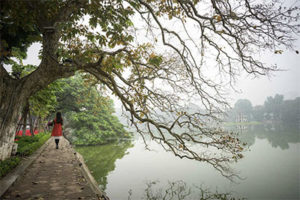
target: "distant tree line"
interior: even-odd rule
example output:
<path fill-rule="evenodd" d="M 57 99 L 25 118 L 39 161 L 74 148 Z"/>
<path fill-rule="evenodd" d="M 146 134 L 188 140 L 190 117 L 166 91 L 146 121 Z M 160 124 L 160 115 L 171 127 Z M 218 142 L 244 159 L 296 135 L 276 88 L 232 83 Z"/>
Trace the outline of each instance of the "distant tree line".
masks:
<path fill-rule="evenodd" d="M 300 123 L 300 96 L 292 100 L 284 100 L 284 95 L 277 94 L 273 97 L 271 96 L 267 97 L 263 105 L 252 106 L 252 102 L 247 99 L 240 99 L 235 103 L 233 108 L 228 111 L 228 115 L 226 121 L 237 122 L 247 122 L 251 121 L 266 122 L 270 122 L 270 121 L 274 122 L 295 123 Z"/>

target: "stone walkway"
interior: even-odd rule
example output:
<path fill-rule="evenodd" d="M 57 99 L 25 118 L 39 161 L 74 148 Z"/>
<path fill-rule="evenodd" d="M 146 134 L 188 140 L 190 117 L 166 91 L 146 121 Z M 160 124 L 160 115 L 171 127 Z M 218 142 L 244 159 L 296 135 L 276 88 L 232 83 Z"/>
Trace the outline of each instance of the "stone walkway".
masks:
<path fill-rule="evenodd" d="M 19 200 L 23 199 L 28 200 L 48 200 L 87 199 L 93 200 L 94 199 L 99 199 L 95 193 L 92 190 L 80 170 L 80 165 L 81 165 L 74 154 L 74 151 L 66 140 L 62 139 L 59 145 L 59 149 L 55 149 L 55 144 L 53 138 L 52 140 L 37 159 L 34 161 L 32 165 L 27 168 L 24 174 L 2 197 L 3 200 Z"/>

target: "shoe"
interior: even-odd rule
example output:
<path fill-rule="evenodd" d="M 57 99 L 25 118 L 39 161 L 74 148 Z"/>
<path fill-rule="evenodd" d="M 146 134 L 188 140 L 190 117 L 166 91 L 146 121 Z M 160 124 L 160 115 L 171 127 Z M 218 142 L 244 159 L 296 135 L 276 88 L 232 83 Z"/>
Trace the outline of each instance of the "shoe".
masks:
<path fill-rule="evenodd" d="M 56 146 L 56 149 L 58 149 L 58 146 Z"/>

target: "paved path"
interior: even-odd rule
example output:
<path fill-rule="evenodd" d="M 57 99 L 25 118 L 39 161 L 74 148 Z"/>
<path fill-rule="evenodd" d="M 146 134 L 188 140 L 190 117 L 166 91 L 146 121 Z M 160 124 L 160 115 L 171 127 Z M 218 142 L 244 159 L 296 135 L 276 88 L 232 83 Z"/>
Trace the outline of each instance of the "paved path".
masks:
<path fill-rule="evenodd" d="M 2 198 L 4 200 L 19 200 L 23 199 L 28 200 L 48 200 L 87 199 L 93 200 L 98 198 L 92 190 L 82 174 L 80 170 L 79 163 L 74 154 L 74 151 L 66 140 L 62 139 L 59 145 L 59 149 L 55 149 L 55 144 L 53 138 L 52 140 L 38 158 L 34 161 L 32 165 L 27 168 L 23 176 L 6 192 Z"/>

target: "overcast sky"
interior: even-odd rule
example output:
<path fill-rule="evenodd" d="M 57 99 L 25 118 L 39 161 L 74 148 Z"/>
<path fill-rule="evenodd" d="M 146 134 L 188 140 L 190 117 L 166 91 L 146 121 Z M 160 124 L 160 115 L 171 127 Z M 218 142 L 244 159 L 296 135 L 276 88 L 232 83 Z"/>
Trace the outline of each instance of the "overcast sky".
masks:
<path fill-rule="evenodd" d="M 250 100 L 253 105 L 259 105 L 263 104 L 265 99 L 269 96 L 273 96 L 276 94 L 283 94 L 285 97 L 285 99 L 293 99 L 298 96 L 300 96 L 300 55 L 293 52 L 284 51 L 283 54 L 271 54 L 262 58 L 264 60 L 269 63 L 276 64 L 285 71 L 273 72 L 270 77 L 264 76 L 259 77 L 254 79 L 245 74 L 245 75 L 239 78 L 237 82 L 236 87 L 240 92 L 236 93 L 232 91 L 229 97 L 232 104 L 238 99 L 245 98 Z M 25 64 L 33 64 L 38 65 L 40 61 L 38 58 L 38 53 L 41 48 L 41 44 L 35 43 L 29 48 L 28 52 L 28 56 L 24 63 Z M 296 43 L 296 48 L 300 50 L 300 39 Z M 119 107 L 119 103 L 117 101 L 115 106 Z"/>
<path fill-rule="evenodd" d="M 300 54 L 296 54 L 296 52 L 284 51 L 283 54 L 271 54 L 262 59 L 269 63 L 273 64 L 277 64 L 279 68 L 283 69 L 284 71 L 273 72 L 270 77 L 262 76 L 256 79 L 252 79 L 246 76 L 240 77 L 237 83 L 236 87 L 243 92 L 232 94 L 233 101 L 242 98 L 246 98 L 250 100 L 254 105 L 262 105 L 267 96 L 273 96 L 276 94 L 283 94 L 285 97 L 285 99 L 293 99 L 300 96 Z M 295 45 L 296 49 L 300 50 L 300 41 L 299 38 Z"/>

